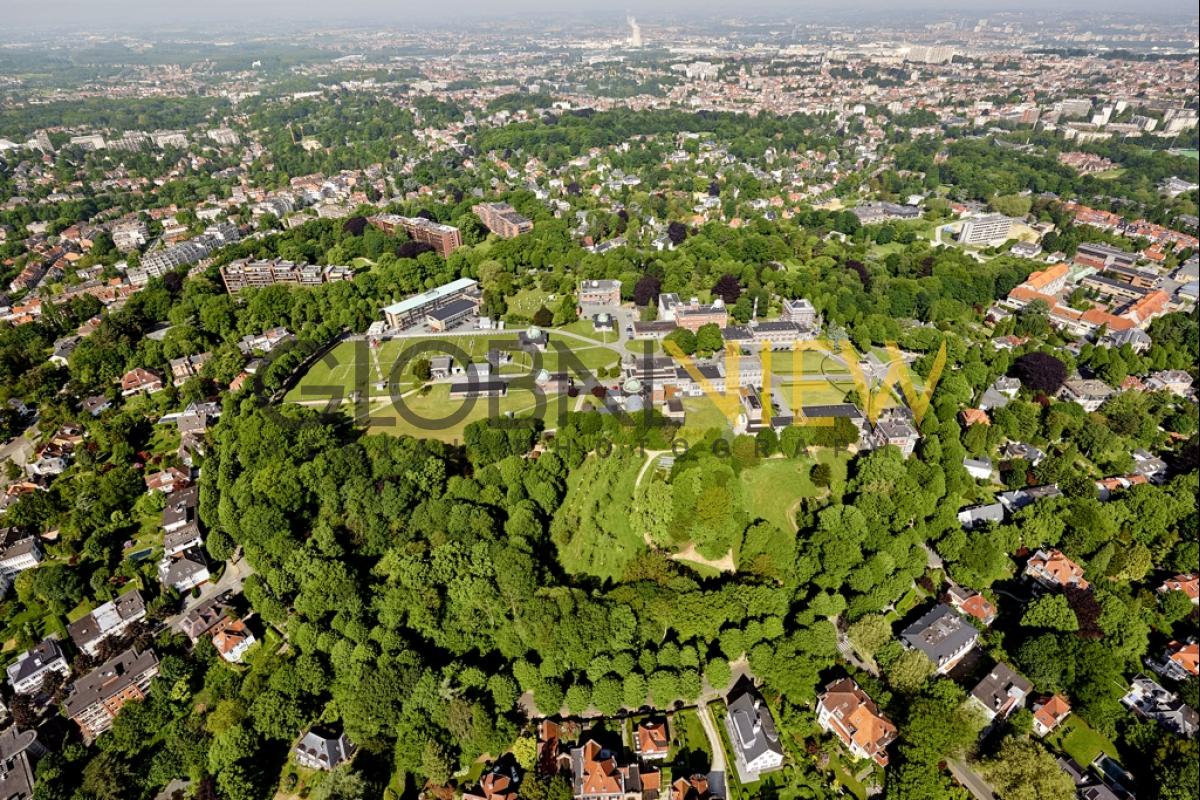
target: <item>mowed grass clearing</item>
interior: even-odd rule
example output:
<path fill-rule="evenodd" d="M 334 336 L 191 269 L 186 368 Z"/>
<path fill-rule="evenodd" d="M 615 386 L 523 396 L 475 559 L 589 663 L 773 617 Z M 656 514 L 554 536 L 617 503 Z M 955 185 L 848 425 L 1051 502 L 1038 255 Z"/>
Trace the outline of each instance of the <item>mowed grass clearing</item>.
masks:
<path fill-rule="evenodd" d="M 547 428 L 558 427 L 564 409 L 568 410 L 574 407 L 575 399 L 553 394 L 543 396 L 539 410 L 539 397 L 531 390 L 511 389 L 505 397 L 467 399 L 449 398 L 449 384 L 442 383 L 433 385 L 400 398 L 395 404 L 385 402 L 372 406 L 366 432 L 372 434 L 381 433 L 435 439 L 450 443 L 461 442 L 467 425 L 482 419 L 502 420 L 509 417 L 537 416 L 543 419 Z"/>
<path fill-rule="evenodd" d="M 743 470 L 739 476 L 744 493 L 747 509 L 753 517 L 762 518 L 786 532 L 794 531 L 793 508 L 800 498 L 817 496 L 827 490 L 813 485 L 809 475 L 814 463 L 828 463 L 832 470 L 831 488 L 838 491 L 845 484 L 849 454 L 822 448 L 817 453 L 816 460 L 803 457 L 766 459 L 756 466 Z"/>

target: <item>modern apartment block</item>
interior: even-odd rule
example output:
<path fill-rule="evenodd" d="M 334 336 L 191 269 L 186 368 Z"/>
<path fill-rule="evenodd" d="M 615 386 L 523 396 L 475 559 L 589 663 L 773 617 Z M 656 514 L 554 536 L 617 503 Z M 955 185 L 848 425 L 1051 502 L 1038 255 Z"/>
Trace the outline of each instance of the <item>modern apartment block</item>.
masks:
<path fill-rule="evenodd" d="M 308 286 L 314 286 L 336 281 L 353 279 L 353 271 L 347 266 L 324 266 L 293 263 L 282 259 L 266 260 L 254 260 L 246 258 L 233 261 L 219 269 L 227 291 L 232 295 L 246 288 L 260 288 L 280 283 Z"/>
<path fill-rule="evenodd" d="M 1011 218 L 1000 214 L 990 214 L 968 219 L 964 222 L 958 238 L 960 243 L 974 245 L 984 245 L 1006 241 L 1010 235 L 1015 221 Z"/>
<path fill-rule="evenodd" d="M 462 245 L 461 233 L 457 228 L 420 217 L 408 217 L 390 214 L 382 214 L 367 218 L 368 222 L 386 233 L 393 234 L 402 229 L 412 240 L 433 246 L 436 252 L 444 258 L 448 257 L 453 251 Z"/>
<path fill-rule="evenodd" d="M 490 231 L 504 238 L 513 238 L 533 230 L 533 222 L 519 213 L 508 203 L 482 203 L 474 206 L 473 211 Z"/>
<path fill-rule="evenodd" d="M 156 654 L 151 650 L 139 653 L 131 648 L 112 658 L 72 684 L 64 703 L 66 714 L 79 725 L 85 738 L 92 739 L 111 728 L 113 721 L 127 702 L 144 698 L 154 677 L 158 674 L 159 664 Z"/>

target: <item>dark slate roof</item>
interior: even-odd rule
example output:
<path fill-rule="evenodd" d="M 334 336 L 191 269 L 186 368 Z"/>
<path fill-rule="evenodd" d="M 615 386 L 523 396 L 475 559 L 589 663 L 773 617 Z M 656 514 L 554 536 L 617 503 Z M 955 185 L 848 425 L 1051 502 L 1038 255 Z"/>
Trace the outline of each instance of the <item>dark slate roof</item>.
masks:
<path fill-rule="evenodd" d="M 744 691 L 732 700 L 727 700 L 729 719 L 736 734 L 733 746 L 741 751 L 745 762 L 750 762 L 767 752 L 784 753 L 779 741 L 779 736 L 770 713 L 756 692 Z"/>
<path fill-rule="evenodd" d="M 936 664 L 941 664 L 977 637 L 977 630 L 947 605 L 939 604 L 919 618 L 902 632 L 901 636 L 909 645 L 925 654 Z"/>

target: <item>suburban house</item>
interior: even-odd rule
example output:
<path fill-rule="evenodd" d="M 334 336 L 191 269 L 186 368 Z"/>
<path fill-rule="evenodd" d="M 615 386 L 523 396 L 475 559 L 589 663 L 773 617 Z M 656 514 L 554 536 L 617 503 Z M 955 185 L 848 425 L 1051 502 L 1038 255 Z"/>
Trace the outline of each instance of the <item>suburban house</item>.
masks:
<path fill-rule="evenodd" d="M 656 771 L 648 771 L 644 776 L 638 764 L 619 765 L 617 754 L 590 738 L 581 746 L 572 749 L 570 753 L 573 795 L 576 800 L 642 800 L 645 787 L 643 777 L 649 778 L 656 793 L 661 775 Z"/>
<path fill-rule="evenodd" d="M 988 674 L 975 687 L 970 694 L 970 700 L 983 710 L 989 721 L 996 719 L 1005 719 L 1016 709 L 1024 707 L 1026 698 L 1032 689 L 1032 683 L 1003 663 L 997 663 Z"/>
<path fill-rule="evenodd" d="M 121 635 L 130 625 L 146 617 L 145 602 L 136 588 L 96 608 L 89 614 L 67 625 L 67 631 L 75 645 L 86 654 L 96 656 L 102 641 L 106 638 Z"/>
<path fill-rule="evenodd" d="M 1046 588 L 1063 588 L 1071 586 L 1086 590 L 1090 585 L 1083 577 L 1084 569 L 1056 549 L 1039 549 L 1026 563 L 1025 574 Z"/>
<path fill-rule="evenodd" d="M 0 532 L 0 576 L 10 578 L 16 574 L 35 567 L 42 561 L 43 556 L 37 537 L 26 535 L 15 529 L 6 529 Z"/>
<path fill-rule="evenodd" d="M 670 747 L 670 741 L 666 720 L 644 721 L 637 725 L 634 741 L 634 748 L 637 755 L 641 758 L 647 760 L 663 759 L 668 755 Z"/>
<path fill-rule="evenodd" d="M 164 557 L 169 557 L 190 549 L 197 548 L 204 543 L 197 526 L 193 523 L 163 534 Z"/>
<path fill-rule="evenodd" d="M 991 420 L 986 411 L 978 408 L 966 408 L 960 412 L 960 419 L 963 427 L 968 428 L 977 424 L 987 426 L 991 426 Z"/>
<path fill-rule="evenodd" d="M 215 648 L 224 660 L 231 663 L 241 663 L 243 657 L 247 650 L 257 641 L 253 634 L 248 628 L 243 620 L 237 620 L 230 623 L 213 635 L 212 641 Z"/>
<path fill-rule="evenodd" d="M 181 386 L 190 379 L 200 375 L 203 367 L 211 358 L 212 354 L 208 352 L 169 360 L 169 366 L 172 374 L 173 384 L 177 387 Z"/>
<path fill-rule="evenodd" d="M 1193 636 L 1186 642 L 1172 641 L 1167 645 L 1162 654 L 1161 661 L 1155 662 L 1147 658 L 1147 664 L 1159 674 L 1168 679 L 1181 683 L 1200 674 L 1200 645 Z"/>
<path fill-rule="evenodd" d="M 991 460 L 985 457 L 981 458 L 975 458 L 965 457 L 962 462 L 965 469 L 972 478 L 979 480 L 991 480 L 993 469 L 993 465 Z"/>
<path fill-rule="evenodd" d="M 1090 413 L 1099 409 L 1115 392 L 1103 381 L 1093 379 L 1066 380 L 1058 394 L 1059 399 L 1069 402 L 1074 402 L 1081 406 L 1085 411 Z"/>
<path fill-rule="evenodd" d="M 844 678 L 827 685 L 819 699 L 817 708 L 819 725 L 839 738 L 856 758 L 873 760 L 881 766 L 886 766 L 888 762 L 887 748 L 897 737 L 897 728 L 881 712 L 873 700 L 851 678 Z"/>
<path fill-rule="evenodd" d="M 462 800 L 517 800 L 518 796 L 517 789 L 519 778 L 514 769 L 505 770 L 500 767 L 496 767 L 481 776 L 477 790 L 463 791 Z"/>
<path fill-rule="evenodd" d="M 979 620 L 985 626 L 990 626 L 994 620 L 997 612 L 995 607 L 986 597 L 979 593 L 952 583 L 947 592 L 947 598 L 950 604 L 961 613 Z"/>
<path fill-rule="evenodd" d="M 702 774 L 694 774 L 687 778 L 678 778 L 670 786 L 670 800 L 720 800 L 711 790 L 708 777 Z"/>
<path fill-rule="evenodd" d="M 935 665 L 937 674 L 945 674 L 952 670 L 975 645 L 978 640 L 978 631 L 948 605 L 938 604 L 902 631 L 901 640 L 908 647 L 924 653 Z"/>
<path fill-rule="evenodd" d="M 164 557 L 157 566 L 160 582 L 181 592 L 186 592 L 210 579 L 210 574 L 202 551 L 197 547 L 191 547 L 178 553 Z"/>
<path fill-rule="evenodd" d="M 160 471 L 146 475 L 144 479 L 148 491 L 158 491 L 168 495 L 179 489 L 185 488 L 190 485 L 190 476 L 183 470 L 173 466 Z"/>
<path fill-rule="evenodd" d="M 1071 706 L 1064 696 L 1057 693 L 1049 697 L 1035 702 L 1033 706 L 1033 731 L 1038 736 L 1044 736 L 1050 733 L 1071 714 Z"/>
<path fill-rule="evenodd" d="M 207 634 L 214 635 L 222 630 L 234 621 L 230 615 L 226 613 L 229 607 L 229 594 L 222 594 L 203 602 L 190 610 L 185 614 L 181 622 L 181 627 L 184 632 L 194 644 L 203 636 Z"/>
<path fill-rule="evenodd" d="M 734 751 L 735 761 L 739 776 L 743 783 L 754 782 L 760 774 L 781 768 L 784 760 L 784 751 L 772 716 L 764 701 L 753 687 L 741 682 L 726 699 L 728 712 L 724 722 Z"/>
<path fill-rule="evenodd" d="M 169 533 L 180 529 L 187 525 L 196 523 L 197 519 L 196 509 L 198 505 L 198 486 L 191 486 L 169 494 L 162 512 L 161 524 L 164 530 Z"/>
<path fill-rule="evenodd" d="M 139 653 L 131 648 L 105 662 L 71 685 L 64 703 L 65 714 L 77 723 L 86 739 L 91 739 L 108 730 L 126 702 L 145 698 L 152 680 L 158 673 L 158 660 L 152 649 Z"/>
<path fill-rule="evenodd" d="M 7 668 L 8 680 L 14 691 L 19 694 L 33 694 L 39 691 L 47 675 L 54 672 L 66 677 L 70 672 L 70 668 L 56 639 L 47 638 L 33 648 L 18 655 L 16 661 Z"/>
<path fill-rule="evenodd" d="M 124 374 L 120 381 L 122 396 L 127 397 L 139 394 L 152 394 L 164 389 L 162 378 L 153 371 L 138 367 Z"/>
<path fill-rule="evenodd" d="M 306 768 L 328 771 L 349 760 L 357 749 L 344 734 L 328 729 L 314 727 L 303 735 L 294 750 L 297 763 Z"/>
<path fill-rule="evenodd" d="M 1143 676 L 1139 676 L 1134 679 L 1128 692 L 1122 697 L 1121 702 L 1128 708 L 1144 718 L 1155 721 L 1165 729 L 1182 736 L 1194 737 L 1200 729 L 1200 715 L 1181 700 L 1179 696 L 1167 690 L 1152 680 Z"/>
<path fill-rule="evenodd" d="M 920 437 L 919 433 L 913 424 L 907 420 L 899 418 L 880 420 L 875 426 L 873 434 L 874 447 L 896 446 L 905 458 L 911 456 Z"/>
<path fill-rule="evenodd" d="M 1200 604 L 1200 576 L 1196 573 L 1189 573 L 1174 576 L 1163 583 L 1157 591 L 1161 593 L 1172 591 L 1181 591 L 1189 598 L 1194 605 Z"/>

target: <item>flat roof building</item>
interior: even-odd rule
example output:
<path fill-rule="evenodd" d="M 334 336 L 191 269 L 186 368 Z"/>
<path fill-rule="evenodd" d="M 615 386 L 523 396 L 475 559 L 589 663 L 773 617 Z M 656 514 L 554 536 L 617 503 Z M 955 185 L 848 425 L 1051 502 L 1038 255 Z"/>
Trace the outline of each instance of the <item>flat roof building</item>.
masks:
<path fill-rule="evenodd" d="M 478 292 L 478 282 L 469 278 L 461 278 L 405 299 L 384 308 L 383 312 L 389 328 L 395 330 L 403 329 L 419 322 L 431 311 L 461 299 L 474 299 Z"/>

